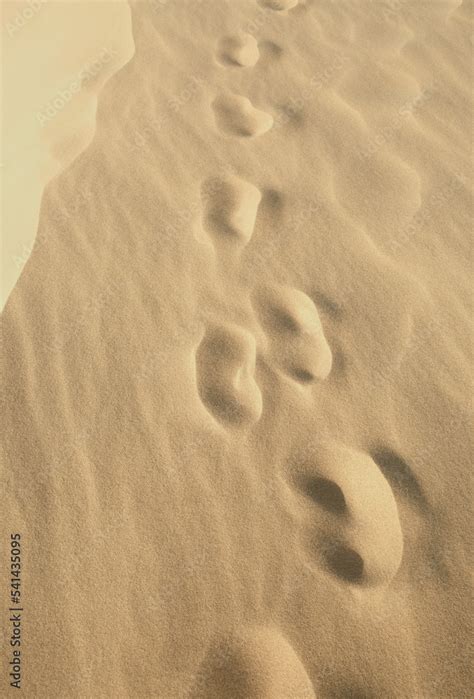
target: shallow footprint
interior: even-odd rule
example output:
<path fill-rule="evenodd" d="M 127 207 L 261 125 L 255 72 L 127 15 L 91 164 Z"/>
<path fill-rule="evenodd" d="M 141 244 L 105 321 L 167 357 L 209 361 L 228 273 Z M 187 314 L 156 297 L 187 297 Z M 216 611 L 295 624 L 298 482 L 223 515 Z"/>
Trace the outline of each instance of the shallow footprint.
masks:
<path fill-rule="evenodd" d="M 242 32 L 232 36 L 225 37 L 219 42 L 218 53 L 219 60 L 226 65 L 233 65 L 241 67 L 251 67 L 255 65 L 260 57 L 257 40 L 250 34 Z"/>
<path fill-rule="evenodd" d="M 391 487 L 378 467 L 368 454 L 338 445 L 314 445 L 292 462 L 292 478 L 296 486 L 318 509 L 313 525 L 309 526 L 305 537 L 309 544 L 312 552 L 330 572 L 346 583 L 371 586 L 386 585 L 392 580 L 400 567 L 403 550 L 403 539 L 396 501 Z"/>
<path fill-rule="evenodd" d="M 273 117 L 270 115 L 254 107 L 248 98 L 238 95 L 224 95 L 216 98 L 212 104 L 214 111 L 217 125 L 223 131 L 229 134 L 239 137 L 254 137 L 262 134 L 268 131 L 273 125 Z"/>
<path fill-rule="evenodd" d="M 275 356 L 288 374 L 301 383 L 309 383 L 327 378 L 332 368 L 332 353 L 325 336 L 317 309 L 313 301 L 302 291 L 287 286 L 260 290 L 254 300 L 263 326 L 272 339 L 275 347 Z"/>
<path fill-rule="evenodd" d="M 298 4 L 299 0 L 259 0 L 259 4 L 263 7 L 267 9 L 278 11 L 288 10 L 294 8 Z"/>
<path fill-rule="evenodd" d="M 217 236 L 225 236 L 231 239 L 235 239 L 244 244 L 249 241 L 253 233 L 258 209 L 262 196 L 260 190 L 253 185 L 236 177 L 230 177 L 223 179 L 215 178 L 205 181 L 201 193 L 204 204 L 204 226 L 207 231 Z"/>
<path fill-rule="evenodd" d="M 276 629 L 269 627 L 255 627 L 240 629 L 228 635 L 216 639 L 208 651 L 198 672 L 190 695 L 191 699 L 315 699 L 315 694 L 311 682 L 301 661 L 290 644 Z"/>
<path fill-rule="evenodd" d="M 237 326 L 231 325 L 225 327 L 217 326 L 208 329 L 197 350 L 196 361 L 198 391 L 205 406 L 215 418 L 224 423 L 239 426 L 251 424 L 259 420 L 262 410 L 262 396 L 254 378 L 256 355 L 256 345 L 254 337 L 247 331 Z"/>

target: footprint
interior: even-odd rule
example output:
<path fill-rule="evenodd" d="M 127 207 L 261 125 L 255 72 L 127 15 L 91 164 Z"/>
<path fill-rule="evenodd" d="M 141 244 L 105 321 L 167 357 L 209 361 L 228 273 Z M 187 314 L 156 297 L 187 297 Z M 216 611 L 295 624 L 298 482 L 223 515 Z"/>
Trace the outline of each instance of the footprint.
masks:
<path fill-rule="evenodd" d="M 290 644 L 276 629 L 269 627 L 253 627 L 240 629 L 216 639 L 211 645 L 199 669 L 190 695 L 192 699 L 316 699 L 312 684 L 300 659 Z"/>
<path fill-rule="evenodd" d="M 293 482 L 311 506 L 311 524 L 306 531 L 305 536 L 313 556 L 325 569 L 347 584 L 372 586 L 387 585 L 393 578 L 400 567 L 403 551 L 403 539 L 397 506 L 392 489 L 377 465 L 368 454 L 341 446 L 319 446 L 314 447 L 293 464 Z"/>
<path fill-rule="evenodd" d="M 250 34 L 241 31 L 241 33 L 223 38 L 219 43 L 218 52 L 219 61 L 227 65 L 231 65 L 243 67 L 253 67 L 260 57 L 257 40 Z"/>
<path fill-rule="evenodd" d="M 254 137 L 262 134 L 268 131 L 273 125 L 273 117 L 270 115 L 253 107 L 249 99 L 239 95 L 230 94 L 217 97 L 212 104 L 215 114 L 216 123 L 220 129 L 226 133 L 239 137 Z"/>
<path fill-rule="evenodd" d="M 260 290 L 255 297 L 255 305 L 264 328 L 271 339 L 274 350 L 275 361 L 279 362 L 285 372 L 301 383 L 309 383 L 327 378 L 332 368 L 332 353 L 325 336 L 317 309 L 312 300 L 302 291 L 288 287 L 279 287 Z"/>
<path fill-rule="evenodd" d="M 216 236 L 225 236 L 231 239 L 236 239 L 245 245 L 250 239 L 253 232 L 258 209 L 262 196 L 258 188 L 251 184 L 239 178 L 233 176 L 223 179 L 215 178 L 205 182 L 201 193 L 204 204 L 204 226 L 206 230 Z"/>
<path fill-rule="evenodd" d="M 293 8 L 298 4 L 299 0 L 259 0 L 259 3 L 262 7 L 276 11 L 280 11 L 289 10 Z"/>
<path fill-rule="evenodd" d="M 262 396 L 254 378 L 256 355 L 256 345 L 254 337 L 247 331 L 237 326 L 230 325 L 225 327 L 219 326 L 209 328 L 203 338 L 197 350 L 196 361 L 198 391 L 205 406 L 216 419 L 226 424 L 241 426 L 252 424 L 259 420 L 262 410 Z"/>

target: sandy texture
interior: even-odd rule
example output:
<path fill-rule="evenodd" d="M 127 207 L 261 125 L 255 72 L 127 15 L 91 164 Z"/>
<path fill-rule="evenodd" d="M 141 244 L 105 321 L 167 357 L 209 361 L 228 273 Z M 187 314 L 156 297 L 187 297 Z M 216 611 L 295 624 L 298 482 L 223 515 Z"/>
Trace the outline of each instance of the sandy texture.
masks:
<path fill-rule="evenodd" d="M 100 90 L 93 143 L 45 190 L 35 247 L 5 307 L 2 324 L 7 511 L 1 550 L 12 532 L 21 532 L 24 614 L 22 692 L 29 697 L 157 697 L 165 699 L 457 699 L 471 696 L 472 445 L 469 432 L 472 378 L 471 118 L 472 2 L 456 0 L 231 0 L 159 0 L 132 4 L 134 55 Z M 6 662 L 2 652 L 2 691 L 9 695 Z M 1 590 L 8 590 L 8 570 L 2 565 Z"/>

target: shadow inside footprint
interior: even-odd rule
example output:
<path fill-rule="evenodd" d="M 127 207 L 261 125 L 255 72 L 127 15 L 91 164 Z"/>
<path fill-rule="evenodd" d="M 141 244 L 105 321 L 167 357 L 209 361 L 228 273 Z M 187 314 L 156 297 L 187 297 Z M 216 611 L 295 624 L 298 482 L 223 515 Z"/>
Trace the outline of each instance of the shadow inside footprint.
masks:
<path fill-rule="evenodd" d="M 348 583 L 357 584 L 363 583 L 364 573 L 364 562 L 361 556 L 354 550 L 344 545 L 340 545 L 326 553 L 326 562 L 332 572 L 337 576 Z"/>
<path fill-rule="evenodd" d="M 336 514 L 344 514 L 347 510 L 346 500 L 340 487 L 334 482 L 326 478 L 310 476 L 305 475 L 298 478 L 297 484 L 301 491 L 307 496 L 327 510 Z"/>
<path fill-rule="evenodd" d="M 283 332 L 298 333 L 300 327 L 298 323 L 295 319 L 289 312 L 274 305 L 269 305 L 264 313 L 265 317 L 264 318 L 268 326 L 278 331 Z"/>

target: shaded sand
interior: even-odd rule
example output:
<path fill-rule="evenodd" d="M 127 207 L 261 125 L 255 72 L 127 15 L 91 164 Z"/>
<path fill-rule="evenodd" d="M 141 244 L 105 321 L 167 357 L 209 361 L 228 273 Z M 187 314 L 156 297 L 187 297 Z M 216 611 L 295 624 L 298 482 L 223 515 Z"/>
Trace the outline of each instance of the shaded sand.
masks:
<path fill-rule="evenodd" d="M 220 699 L 455 699 L 472 696 L 472 444 L 470 434 L 472 370 L 471 117 L 472 3 L 455 0 L 380 2 L 296 0 L 158 0 L 131 4 L 133 43 L 121 69 L 92 92 L 98 103 L 92 142 L 71 151 L 75 159 L 45 187 L 35 245 L 7 302 L 2 319 L 5 511 L 2 552 L 12 532 L 21 532 L 23 602 L 22 693 L 29 697 L 138 697 Z M 2 696 L 16 696 L 8 684 L 8 653 L 2 652 Z M 1 559 L 2 604 L 8 602 L 9 562 Z M 46 6 L 11 41 L 26 42 Z M 21 207 L 33 220 L 34 204 L 26 187 Z M 76 134 L 72 115 L 62 124 Z"/>

